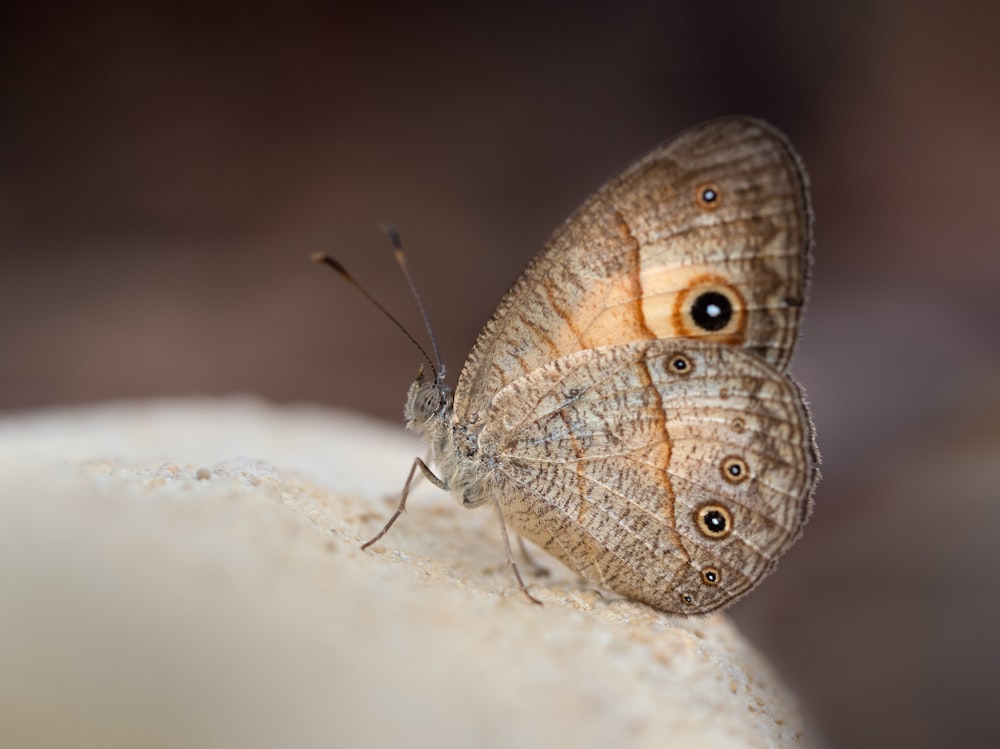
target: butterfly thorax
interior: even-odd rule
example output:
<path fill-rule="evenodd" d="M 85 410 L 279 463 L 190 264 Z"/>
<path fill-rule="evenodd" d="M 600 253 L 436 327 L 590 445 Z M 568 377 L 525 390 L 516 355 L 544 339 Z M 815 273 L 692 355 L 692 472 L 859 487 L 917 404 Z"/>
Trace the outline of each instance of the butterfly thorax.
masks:
<path fill-rule="evenodd" d="M 464 506 L 475 507 L 489 500 L 491 490 L 490 467 L 479 449 L 478 438 L 479 430 L 454 423 L 453 391 L 438 379 L 425 380 L 421 371 L 410 388 L 404 410 L 406 428 L 417 433 L 431 449 L 431 460 L 439 477 L 448 489 L 460 497 Z"/>

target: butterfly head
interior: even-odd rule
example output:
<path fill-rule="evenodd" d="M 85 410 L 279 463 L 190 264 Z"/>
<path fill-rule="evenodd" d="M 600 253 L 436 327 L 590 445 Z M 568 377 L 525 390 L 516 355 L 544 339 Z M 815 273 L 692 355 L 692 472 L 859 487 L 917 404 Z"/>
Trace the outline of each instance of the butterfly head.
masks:
<path fill-rule="evenodd" d="M 444 385 L 440 377 L 429 379 L 425 378 L 422 366 L 416 378 L 410 387 L 404 409 L 404 417 L 407 428 L 413 431 L 422 432 L 427 431 L 433 424 L 442 422 L 445 416 L 452 406 L 452 396 L 451 389 Z"/>

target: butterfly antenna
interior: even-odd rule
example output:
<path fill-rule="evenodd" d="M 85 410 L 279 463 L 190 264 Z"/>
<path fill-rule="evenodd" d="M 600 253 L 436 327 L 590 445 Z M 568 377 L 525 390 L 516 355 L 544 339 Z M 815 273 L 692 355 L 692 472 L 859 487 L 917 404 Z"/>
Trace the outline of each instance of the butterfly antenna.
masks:
<path fill-rule="evenodd" d="M 341 263 L 334 258 L 322 252 L 316 252 L 310 258 L 314 263 L 327 265 L 359 291 L 398 328 L 413 344 L 419 350 L 430 366 L 437 382 L 439 375 L 439 369 L 423 347 L 405 327 L 364 287 L 351 275 Z M 440 358 L 435 344 L 434 350 L 438 360 L 437 364 L 440 365 Z"/>
<path fill-rule="evenodd" d="M 438 345 L 430 321 L 429 315 L 407 266 L 405 254 L 398 229 L 393 224 L 383 224 L 380 229 L 388 235 L 393 245 L 396 260 L 402 271 L 422 316 L 437 363 L 437 367 L 433 368 L 436 375 L 444 376 L 444 367 Z"/>

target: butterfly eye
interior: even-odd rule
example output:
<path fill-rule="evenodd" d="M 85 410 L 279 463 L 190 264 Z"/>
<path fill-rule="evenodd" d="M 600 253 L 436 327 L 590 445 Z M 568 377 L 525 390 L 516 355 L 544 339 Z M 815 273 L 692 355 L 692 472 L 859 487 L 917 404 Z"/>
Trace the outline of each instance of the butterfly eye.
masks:
<path fill-rule="evenodd" d="M 724 479 L 730 483 L 737 484 L 742 482 L 749 478 L 750 471 L 747 462 L 740 457 L 733 455 L 723 459 L 720 466 L 721 473 Z"/>
<path fill-rule="evenodd" d="M 707 585 L 713 586 L 718 585 L 721 580 L 721 573 L 717 568 L 711 567 L 707 567 L 701 571 L 701 577 L 704 583 Z"/>
<path fill-rule="evenodd" d="M 671 374 L 682 375 L 689 375 L 693 369 L 693 365 L 690 359 L 684 353 L 678 353 L 669 358 L 667 365 L 667 372 Z"/>
<path fill-rule="evenodd" d="M 707 183 L 699 186 L 696 190 L 696 201 L 701 208 L 707 210 L 715 210 L 719 205 L 721 201 L 721 194 L 717 185 L 713 183 Z"/>
<path fill-rule="evenodd" d="M 706 504 L 698 508 L 695 513 L 696 525 L 702 534 L 713 539 L 722 539 L 728 536 L 732 530 L 732 518 L 728 509 L 720 504 Z"/>
<path fill-rule="evenodd" d="M 737 433 L 741 433 L 745 430 L 746 426 L 745 420 L 741 417 L 734 417 L 730 424 L 732 430 Z"/>
<path fill-rule="evenodd" d="M 420 423 L 425 422 L 433 417 L 441 405 L 441 400 L 439 392 L 436 388 L 424 385 L 418 392 L 414 400 L 413 409 L 414 418 Z"/>
<path fill-rule="evenodd" d="M 681 593 L 680 597 L 683 603 L 689 605 L 693 605 L 694 603 L 693 597 L 687 593 Z"/>

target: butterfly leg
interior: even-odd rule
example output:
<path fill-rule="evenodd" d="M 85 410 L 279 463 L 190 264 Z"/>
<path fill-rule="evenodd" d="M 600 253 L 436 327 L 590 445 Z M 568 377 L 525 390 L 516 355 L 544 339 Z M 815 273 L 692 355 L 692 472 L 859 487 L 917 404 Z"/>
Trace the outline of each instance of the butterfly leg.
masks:
<path fill-rule="evenodd" d="M 496 510 L 498 519 L 505 548 L 507 562 L 511 567 L 520 589 L 525 596 L 533 603 L 542 605 L 542 602 L 536 598 L 530 593 L 521 576 L 515 561 L 514 561 L 508 533 L 500 504 L 498 500 L 494 498 L 493 503 Z"/>
<path fill-rule="evenodd" d="M 436 486 L 444 490 L 449 490 L 447 483 L 437 477 L 424 461 L 418 457 L 412 465 L 403 488 L 399 504 L 396 510 L 379 533 L 361 546 L 361 550 L 365 550 L 382 538 L 405 510 L 406 501 L 418 467 L 426 478 Z"/>
<path fill-rule="evenodd" d="M 429 464 L 432 460 L 432 451 L 428 450 L 428 451 L 423 459 L 424 463 L 429 466 Z M 418 482 L 423 474 L 421 471 L 421 474 L 417 474 L 414 478 L 414 482 Z M 416 483 L 410 485 L 410 490 L 416 487 Z"/>

